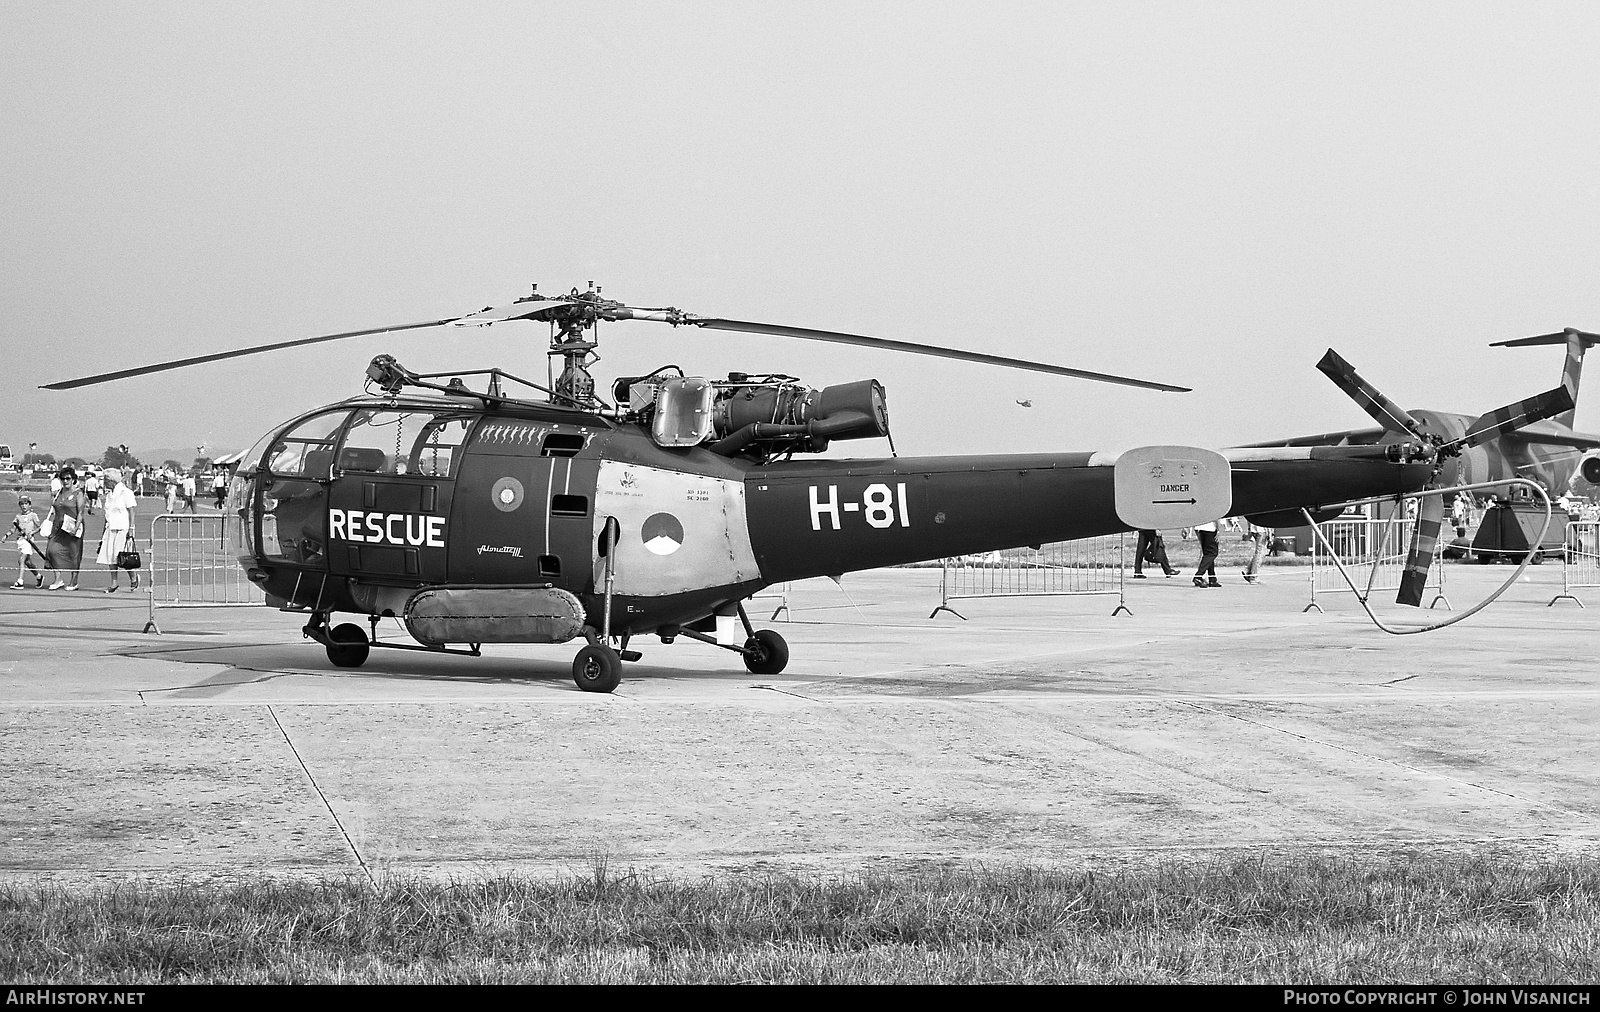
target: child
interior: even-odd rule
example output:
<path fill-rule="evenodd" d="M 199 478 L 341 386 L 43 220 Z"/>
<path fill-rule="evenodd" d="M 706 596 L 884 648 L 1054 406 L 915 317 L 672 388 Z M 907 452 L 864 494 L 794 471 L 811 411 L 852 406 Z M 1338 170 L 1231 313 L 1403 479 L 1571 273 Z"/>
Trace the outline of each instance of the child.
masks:
<path fill-rule="evenodd" d="M 1260 584 L 1259 571 L 1268 552 L 1274 533 L 1273 529 L 1264 527 L 1251 523 L 1247 520 L 1247 532 L 1244 536 L 1244 540 L 1253 540 L 1254 544 L 1251 558 L 1246 569 L 1241 571 L 1246 584 L 1256 585 Z"/>
<path fill-rule="evenodd" d="M 19 566 L 17 580 L 11 585 L 13 589 L 24 588 L 24 567 L 34 573 L 36 587 L 42 587 L 43 579 L 43 572 L 33 561 L 36 556 L 42 558 L 42 554 L 31 539 L 40 530 L 41 520 L 32 508 L 31 498 L 22 495 L 18 501 L 19 512 L 12 522 L 11 533 L 16 537 L 16 544 L 19 554 Z"/>

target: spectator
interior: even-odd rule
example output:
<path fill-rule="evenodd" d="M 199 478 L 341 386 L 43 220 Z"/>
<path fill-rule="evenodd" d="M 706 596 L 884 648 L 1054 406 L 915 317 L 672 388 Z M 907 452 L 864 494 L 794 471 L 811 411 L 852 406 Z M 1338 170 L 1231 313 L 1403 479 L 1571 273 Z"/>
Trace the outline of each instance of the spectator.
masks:
<path fill-rule="evenodd" d="M 186 509 L 191 513 L 197 513 L 197 508 L 195 503 L 196 487 L 196 481 L 193 473 L 186 473 L 181 480 L 181 490 L 180 494 Z"/>
<path fill-rule="evenodd" d="M 1246 569 L 1242 571 L 1245 582 L 1252 585 L 1259 584 L 1259 571 L 1274 536 L 1274 529 L 1251 523 L 1246 519 L 1248 529 L 1244 535 L 1244 540 L 1254 539 L 1253 553 Z"/>
<path fill-rule="evenodd" d="M 119 575 L 121 571 L 117 564 L 118 553 L 128 549 L 132 542 L 137 501 L 132 491 L 122 484 L 120 470 L 112 468 L 103 472 L 107 486 L 104 507 L 106 528 L 103 535 L 96 562 L 110 569 L 110 585 L 106 592 L 113 593 L 119 589 Z M 130 589 L 137 589 L 140 584 L 137 572 L 129 571 Z"/>
<path fill-rule="evenodd" d="M 23 494 L 18 500 L 18 513 L 11 524 L 11 533 L 15 536 L 19 559 L 17 580 L 12 584 L 12 588 L 24 588 L 24 570 L 33 571 L 36 588 L 43 585 L 43 572 L 32 559 L 43 556 L 32 539 L 40 531 L 41 521 L 37 513 L 33 511 L 31 498 Z"/>
<path fill-rule="evenodd" d="M 166 486 L 166 494 L 165 513 L 172 514 L 176 513 L 178 498 L 178 485 L 176 479 L 168 474 L 165 480 Z"/>
<path fill-rule="evenodd" d="M 84 518 L 86 511 L 85 498 L 76 472 L 71 467 L 64 467 L 56 474 L 61 483 L 61 491 L 54 497 L 49 520 L 50 534 L 46 549 L 48 561 L 51 568 L 57 571 L 57 577 L 50 590 L 78 591 L 83 547 L 82 539 Z M 62 579 L 64 573 L 70 582 Z"/>
<path fill-rule="evenodd" d="M 1171 566 L 1165 549 L 1164 540 L 1159 531 L 1140 529 L 1138 538 L 1134 568 L 1134 579 L 1144 579 L 1143 566 L 1145 562 L 1160 566 L 1166 576 L 1171 577 L 1177 575 L 1178 571 Z"/>
<path fill-rule="evenodd" d="M 92 515 L 98 500 L 101 485 L 100 478 L 91 470 L 86 473 L 83 483 L 83 489 L 88 509 L 88 513 Z"/>
<path fill-rule="evenodd" d="M 226 471 L 219 469 L 214 472 L 212 480 L 212 489 L 215 499 L 215 507 L 220 510 L 223 506 L 228 487 L 228 477 Z"/>
<path fill-rule="evenodd" d="M 1218 554 L 1217 523 L 1213 521 L 1194 526 L 1201 548 L 1201 558 L 1194 577 L 1194 585 L 1199 588 L 1220 588 L 1221 584 L 1217 578 L 1215 570 L 1215 562 Z"/>

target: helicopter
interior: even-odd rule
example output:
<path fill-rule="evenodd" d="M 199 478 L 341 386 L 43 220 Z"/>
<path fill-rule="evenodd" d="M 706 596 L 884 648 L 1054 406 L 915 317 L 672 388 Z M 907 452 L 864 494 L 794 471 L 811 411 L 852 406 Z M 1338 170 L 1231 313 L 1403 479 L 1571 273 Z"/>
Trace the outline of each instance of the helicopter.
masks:
<path fill-rule="evenodd" d="M 1567 352 L 1561 383 L 1550 390 L 1477 416 L 1436 410 L 1405 410 L 1363 377 L 1331 348 L 1316 367 L 1378 423 L 1376 428 L 1336 431 L 1253 445 L 1248 449 L 1328 445 L 1382 445 L 1415 446 L 1435 461 L 1434 489 L 1527 479 L 1552 494 L 1570 490 L 1579 475 L 1591 482 L 1600 481 L 1600 436 L 1575 431 L 1573 425 L 1584 351 L 1600 341 L 1600 335 L 1569 328 L 1561 332 L 1494 343 L 1493 348 L 1562 344 Z M 1423 496 L 1418 507 L 1418 522 L 1396 600 L 1403 605 L 1419 607 L 1443 523 L 1445 504 L 1443 495 Z M 1453 552 L 1471 542 L 1463 536 L 1451 543 Z"/>
<path fill-rule="evenodd" d="M 1217 450 L 1171 444 L 1108 452 L 900 456 L 893 449 L 885 387 L 874 378 L 814 388 L 787 374 L 736 371 L 713 379 L 666 364 L 645 375 L 617 377 L 603 398 L 591 373 L 601 324 L 633 320 L 876 348 L 1169 392 L 1185 387 L 1045 363 L 863 335 L 696 315 L 672 307 L 640 308 L 607 298 L 592 283 L 588 291 L 529 296 L 463 316 L 300 339 L 205 355 L 48 384 L 55 391 L 308 344 L 422 328 L 532 321 L 550 325 L 548 382 L 542 385 L 498 369 L 456 374 L 411 372 L 389 355 L 377 355 L 366 370 L 367 393 L 300 414 L 268 432 L 242 457 L 224 510 L 237 560 L 273 607 L 306 616 L 303 635 L 321 644 L 334 666 L 360 667 L 375 647 L 479 655 L 483 644 L 585 642 L 572 663 L 573 680 L 584 691 L 614 691 L 639 637 L 692 640 L 737 653 L 752 674 L 778 674 L 789 661 L 789 646 L 775 630 L 754 628 L 742 602 L 774 583 L 1147 528 L 1184 527 L 1235 514 L 1270 525 L 1291 522 L 1304 508 L 1325 519 L 1348 500 L 1416 492 L 1435 474 L 1433 449 L 1412 444 Z M 819 458 L 832 442 L 887 437 L 889 457 Z M 377 641 L 378 623 L 396 617 L 416 643 Z M 333 623 L 338 613 L 364 617 L 372 633 L 355 622 Z"/>
<path fill-rule="evenodd" d="M 1600 342 L 1600 335 L 1569 327 L 1560 332 L 1492 343 L 1491 347 L 1565 346 L 1566 355 L 1561 384 L 1572 403 L 1558 413 L 1500 432 L 1495 439 L 1484 440 L 1444 456 L 1439 481 L 1449 485 L 1480 483 L 1523 477 L 1536 481 L 1553 495 L 1571 491 L 1578 477 L 1600 485 L 1600 435 L 1576 431 L 1573 426 L 1584 352 Z M 1478 429 L 1480 420 L 1492 419 L 1495 413 L 1480 415 L 1422 409 L 1402 410 L 1355 373 L 1351 366 L 1330 349 L 1317 367 L 1367 411 L 1379 426 L 1335 431 L 1250 445 L 1254 447 L 1371 444 L 1425 440 L 1441 446 Z M 1541 397 L 1561 397 L 1553 390 Z M 1371 395 L 1357 393 L 1365 388 Z"/>

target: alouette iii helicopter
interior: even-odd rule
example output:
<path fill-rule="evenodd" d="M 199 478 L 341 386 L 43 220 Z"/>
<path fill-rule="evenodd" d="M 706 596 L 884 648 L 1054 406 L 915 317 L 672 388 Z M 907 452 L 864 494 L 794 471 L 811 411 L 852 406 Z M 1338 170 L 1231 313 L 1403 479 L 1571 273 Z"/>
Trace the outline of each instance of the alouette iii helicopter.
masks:
<path fill-rule="evenodd" d="M 635 637 L 686 638 L 735 651 L 754 674 L 777 674 L 788 664 L 788 646 L 775 630 L 753 628 L 742 602 L 771 584 L 972 553 L 1244 515 L 1271 526 L 1300 521 L 1302 507 L 1324 520 L 1348 500 L 1414 493 L 1435 473 L 1435 449 L 1424 445 L 1281 447 L 1219 451 L 1187 446 L 1149 446 L 1119 453 L 1073 452 L 906 457 L 892 455 L 854 460 L 815 457 L 834 441 L 891 436 L 884 386 L 872 378 L 814 389 L 788 375 L 730 371 L 724 380 L 690 375 L 674 364 L 614 381 L 609 401 L 597 394 L 591 373 L 601 322 L 635 320 L 878 348 L 1165 391 L 1187 388 L 1024 360 L 866 336 L 705 316 L 608 300 L 591 284 L 589 291 L 526 298 L 463 316 L 286 341 L 49 384 L 45 389 L 66 389 L 273 350 L 432 326 L 477 326 L 520 320 L 549 323 L 552 378 L 543 386 L 499 370 L 418 375 L 382 354 L 366 370 L 369 393 L 299 415 L 264 435 L 241 459 L 226 510 L 239 562 L 273 607 L 307 615 L 303 633 L 323 645 L 335 666 L 360 666 L 373 646 L 478 655 L 482 644 L 587 642 L 573 661 L 573 680 L 587 692 L 615 689 Z M 421 646 L 375 640 L 379 620 L 392 615 Z M 352 623 L 333 624 L 336 612 L 364 616 L 373 634 Z M 545 396 L 513 396 L 511 382 Z"/>

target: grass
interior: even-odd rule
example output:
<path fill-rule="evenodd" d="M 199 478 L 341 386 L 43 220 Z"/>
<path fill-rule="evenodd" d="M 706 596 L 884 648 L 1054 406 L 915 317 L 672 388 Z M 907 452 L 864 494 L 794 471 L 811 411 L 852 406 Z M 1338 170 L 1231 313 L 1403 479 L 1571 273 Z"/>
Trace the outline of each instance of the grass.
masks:
<path fill-rule="evenodd" d="M 29 983 L 316 982 L 1179 982 L 1562 982 L 1600 979 L 1600 863 L 1591 858 L 1428 853 L 1380 859 L 1320 855 L 1209 859 L 1163 863 L 1111 873 L 1036 868 L 975 869 L 836 877 L 796 874 L 735 874 L 707 879 L 617 875 L 600 861 L 586 874 L 549 880 L 510 876 L 454 884 L 393 877 L 375 888 L 361 880 L 0 888 L 0 979 Z"/>

